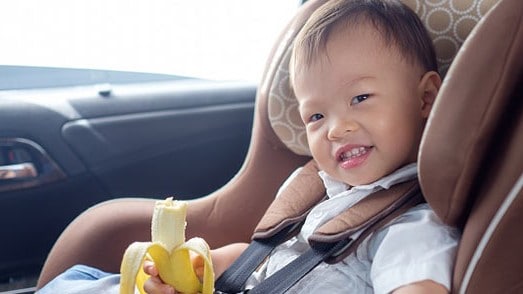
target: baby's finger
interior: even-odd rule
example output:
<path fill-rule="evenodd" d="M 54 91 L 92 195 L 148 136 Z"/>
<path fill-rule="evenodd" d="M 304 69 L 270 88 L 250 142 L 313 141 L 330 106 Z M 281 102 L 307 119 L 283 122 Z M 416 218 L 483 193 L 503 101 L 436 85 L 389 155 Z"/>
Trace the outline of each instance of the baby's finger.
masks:
<path fill-rule="evenodd" d="M 195 268 L 194 271 L 197 276 L 200 280 L 202 280 L 204 273 L 204 267 L 197 267 L 199 268 Z"/>
<path fill-rule="evenodd" d="M 149 294 L 175 294 L 177 293 L 174 288 L 167 284 L 164 284 L 159 277 L 155 276 L 148 279 L 144 284 L 144 291 Z"/>
<path fill-rule="evenodd" d="M 154 262 L 145 260 L 143 267 L 144 272 L 149 275 L 155 277 L 159 275 L 159 273 L 156 267 L 155 266 Z"/>
<path fill-rule="evenodd" d="M 199 256 L 193 256 L 192 259 L 192 263 L 194 270 L 195 274 L 201 279 L 203 278 L 204 270 L 204 261 L 203 257 Z"/>

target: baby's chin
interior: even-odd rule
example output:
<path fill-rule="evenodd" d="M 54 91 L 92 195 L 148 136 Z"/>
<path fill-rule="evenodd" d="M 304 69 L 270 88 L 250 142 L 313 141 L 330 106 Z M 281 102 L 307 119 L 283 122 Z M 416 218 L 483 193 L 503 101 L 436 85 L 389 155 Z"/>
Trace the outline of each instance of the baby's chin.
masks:
<path fill-rule="evenodd" d="M 335 179 L 340 182 L 342 182 L 351 187 L 371 184 L 395 171 L 394 170 L 390 170 L 382 166 L 378 167 L 369 164 L 365 164 L 361 166 L 356 168 L 348 169 L 341 168 L 339 165 L 335 166 L 324 166 L 327 168 L 322 168 L 321 164 L 319 167 L 331 177 Z"/>
<path fill-rule="evenodd" d="M 375 182 L 381 178 L 386 175 L 370 175 L 368 176 L 362 176 L 356 177 L 358 176 L 353 176 L 347 177 L 349 176 L 341 177 L 332 177 L 352 187 L 357 186 L 361 186 L 371 184 Z"/>

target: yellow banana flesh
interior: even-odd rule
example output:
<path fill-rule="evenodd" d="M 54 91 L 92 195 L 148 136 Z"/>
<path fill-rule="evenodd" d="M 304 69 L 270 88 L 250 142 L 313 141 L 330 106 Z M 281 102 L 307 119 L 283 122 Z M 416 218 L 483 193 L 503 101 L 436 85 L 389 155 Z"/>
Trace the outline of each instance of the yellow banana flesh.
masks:
<path fill-rule="evenodd" d="M 188 294 L 200 293 L 205 294 L 211 294 L 214 290 L 214 274 L 209 246 L 202 238 L 195 237 L 185 242 L 186 214 L 188 203 L 184 201 L 176 201 L 170 198 L 156 202 L 151 225 L 152 242 L 134 242 L 125 251 L 121 266 L 120 294 L 134 294 L 136 287 L 140 293 L 144 294 L 143 285 L 148 277 L 143 271 L 143 263 L 146 258 L 152 260 L 157 268 L 162 281 L 174 287 L 177 292 Z M 195 273 L 190 257 L 190 252 L 200 256 L 204 262 L 204 272 L 202 282 Z"/>

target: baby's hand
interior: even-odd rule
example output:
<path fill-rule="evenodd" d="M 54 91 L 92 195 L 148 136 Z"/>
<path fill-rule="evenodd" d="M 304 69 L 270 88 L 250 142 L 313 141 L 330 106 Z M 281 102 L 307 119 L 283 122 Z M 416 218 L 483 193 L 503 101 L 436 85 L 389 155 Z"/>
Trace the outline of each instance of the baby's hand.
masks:
<path fill-rule="evenodd" d="M 144 284 L 144 289 L 146 293 L 151 294 L 175 294 L 177 293 L 173 287 L 167 284 L 163 283 L 160 277 L 157 269 L 152 261 L 145 261 L 143 267 L 144 272 L 151 276 Z"/>

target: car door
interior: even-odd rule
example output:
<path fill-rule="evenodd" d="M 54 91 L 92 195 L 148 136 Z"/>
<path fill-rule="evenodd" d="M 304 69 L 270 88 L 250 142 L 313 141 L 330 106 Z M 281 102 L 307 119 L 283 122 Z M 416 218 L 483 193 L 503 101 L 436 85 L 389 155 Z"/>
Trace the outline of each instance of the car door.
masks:
<path fill-rule="evenodd" d="M 75 216 L 96 203 L 118 197 L 139 197 L 162 198 L 170 195 L 182 200 L 200 197 L 218 188 L 231 178 L 241 165 L 249 143 L 256 89 L 255 84 L 247 82 L 214 82 L 206 80 L 143 74 L 128 78 L 125 73 L 84 72 L 67 70 L 28 68 L 4 67 L 1 71 L 3 76 L 33 77 L 37 81 L 46 76 L 52 81 L 51 75 L 74 76 L 76 82 L 83 76 L 112 75 L 115 82 L 100 84 L 95 80 L 83 85 L 9 90 L 0 91 L 0 203 L 3 240 L 0 253 L 0 274 L 5 280 L 30 271 L 37 272 L 54 242 L 64 228 Z"/>

